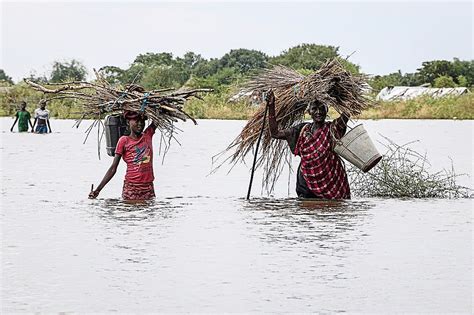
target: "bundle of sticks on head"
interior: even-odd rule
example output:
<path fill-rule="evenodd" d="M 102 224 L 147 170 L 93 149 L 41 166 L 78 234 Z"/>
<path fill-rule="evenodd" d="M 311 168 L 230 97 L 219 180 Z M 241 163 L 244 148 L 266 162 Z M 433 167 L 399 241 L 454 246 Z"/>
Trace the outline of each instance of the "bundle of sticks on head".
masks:
<path fill-rule="evenodd" d="M 305 76 L 292 69 L 280 65 L 264 70 L 251 79 L 244 85 L 243 92 L 255 92 L 263 94 L 271 89 L 274 93 L 276 99 L 275 108 L 277 121 L 279 129 L 285 129 L 303 121 L 308 103 L 315 101 L 322 102 L 334 108 L 338 113 L 350 116 L 358 116 L 363 110 L 372 106 L 372 102 L 363 94 L 368 86 L 366 76 L 353 74 L 346 70 L 337 59 L 330 59 L 311 75 Z M 263 184 L 268 192 L 272 191 L 285 163 L 290 167 L 291 155 L 286 143 L 271 138 L 268 123 L 264 128 L 259 155 L 256 166 L 264 168 Z M 234 164 L 243 160 L 248 153 L 253 151 L 254 144 L 257 142 L 263 123 L 266 105 L 262 96 L 262 104 L 237 137 L 218 158 L 228 152 L 232 153 L 224 160 Z"/>
<path fill-rule="evenodd" d="M 201 93 L 209 92 L 213 89 L 202 89 L 182 90 L 166 89 L 146 91 L 144 88 L 136 84 L 130 84 L 122 88 L 113 86 L 102 77 L 95 69 L 96 79 L 94 82 L 85 82 L 49 83 L 45 85 L 39 84 L 26 79 L 24 81 L 34 89 L 49 95 L 46 101 L 50 101 L 56 99 L 73 99 L 78 101 L 82 106 L 82 118 L 101 118 L 102 114 L 113 113 L 121 113 L 125 111 L 131 111 L 140 113 L 149 117 L 154 123 L 159 131 L 172 135 L 174 128 L 173 124 L 179 120 L 184 121 L 189 118 L 196 124 L 194 118 L 187 114 L 183 108 L 184 103 L 190 98 L 194 97 L 199 98 Z"/>

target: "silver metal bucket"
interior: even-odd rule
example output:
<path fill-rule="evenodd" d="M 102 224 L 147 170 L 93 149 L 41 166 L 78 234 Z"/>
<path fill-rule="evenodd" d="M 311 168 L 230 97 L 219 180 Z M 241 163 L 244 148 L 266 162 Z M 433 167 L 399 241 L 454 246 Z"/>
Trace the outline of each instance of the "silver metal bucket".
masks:
<path fill-rule="evenodd" d="M 373 143 L 362 124 L 360 124 L 353 128 L 340 139 L 335 139 L 334 151 L 339 155 L 363 171 L 363 172 L 367 172 L 375 166 L 380 161 L 382 157 L 375 147 Z"/>

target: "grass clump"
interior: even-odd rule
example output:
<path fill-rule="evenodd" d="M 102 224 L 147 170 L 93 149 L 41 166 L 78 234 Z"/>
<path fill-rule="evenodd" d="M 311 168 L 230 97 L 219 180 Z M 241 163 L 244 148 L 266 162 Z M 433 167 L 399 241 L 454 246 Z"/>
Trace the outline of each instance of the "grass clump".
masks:
<path fill-rule="evenodd" d="M 401 101 L 378 102 L 376 106 L 363 112 L 359 118 L 366 119 L 474 119 L 474 93 L 467 93 L 460 96 L 455 96 L 439 98 L 434 98 L 427 96 L 420 97 L 415 99 Z"/>
<path fill-rule="evenodd" d="M 185 105 L 186 112 L 195 118 L 200 119 L 213 119 L 236 120 L 246 120 L 256 111 L 256 107 L 245 101 L 232 102 L 228 102 L 228 94 L 208 94 L 203 97 L 202 100 L 193 99 L 188 101 Z"/>

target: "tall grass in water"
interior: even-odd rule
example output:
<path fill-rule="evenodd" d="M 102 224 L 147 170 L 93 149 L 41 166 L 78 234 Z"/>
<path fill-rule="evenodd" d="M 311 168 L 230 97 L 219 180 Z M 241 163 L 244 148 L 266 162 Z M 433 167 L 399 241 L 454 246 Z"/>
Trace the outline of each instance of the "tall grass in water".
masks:
<path fill-rule="evenodd" d="M 365 119 L 474 119 L 474 92 L 457 97 L 450 97 L 435 99 L 428 97 L 422 97 L 412 100 L 404 101 L 378 102 L 376 107 L 363 111 L 358 118 Z M 196 118 L 205 119 L 240 119 L 247 120 L 258 108 L 244 101 L 229 103 L 228 99 L 233 94 L 226 90 L 204 96 L 203 100 L 191 100 L 185 104 L 186 111 Z M 8 92 L 0 91 L 0 116 L 13 116 L 19 108 L 19 104 L 23 100 L 27 102 L 27 110 L 32 113 L 38 106 L 39 100 L 43 97 L 42 93 L 36 92 L 23 83 L 19 83 L 8 88 Z M 68 119 L 79 118 L 82 106 L 69 100 L 55 100 L 48 103 L 47 107 L 50 111 L 53 118 Z M 330 113 L 331 119 L 340 116 L 331 109 Z"/>
<path fill-rule="evenodd" d="M 195 99 L 188 101 L 185 105 L 186 112 L 196 119 L 213 119 L 236 120 L 246 120 L 255 112 L 257 107 L 243 101 L 235 102 L 228 102 L 228 95 L 222 94 L 210 94 L 204 96 L 202 100 Z"/>
<path fill-rule="evenodd" d="M 402 101 L 378 102 L 376 107 L 367 110 L 363 112 L 360 118 L 365 119 L 453 119 L 474 119 L 474 93 L 469 93 L 459 96 L 446 97 L 437 99 L 426 96 L 410 100 Z"/>

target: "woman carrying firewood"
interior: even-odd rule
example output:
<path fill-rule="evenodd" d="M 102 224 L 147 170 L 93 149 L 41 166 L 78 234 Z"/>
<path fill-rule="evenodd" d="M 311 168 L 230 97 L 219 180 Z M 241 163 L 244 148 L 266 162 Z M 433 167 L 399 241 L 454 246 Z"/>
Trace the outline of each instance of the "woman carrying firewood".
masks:
<path fill-rule="evenodd" d="M 123 187 L 122 196 L 123 200 L 148 200 L 153 199 L 155 195 L 153 183 L 154 179 L 153 168 L 153 155 L 152 138 L 155 132 L 156 126 L 153 122 L 144 130 L 146 116 L 128 110 L 124 115 L 130 129 L 130 135 L 121 137 L 118 142 L 116 147 L 114 160 L 96 190 L 92 190 L 89 195 L 90 200 L 96 198 L 104 187 L 112 178 L 115 174 L 121 158 L 126 162 L 127 168 Z"/>
<path fill-rule="evenodd" d="M 269 112 L 269 124 L 271 137 L 273 138 L 286 140 L 293 154 L 302 157 L 297 173 L 296 191 L 299 198 L 340 199 L 350 199 L 350 190 L 346 172 L 342 160 L 333 150 L 333 137 L 340 138 L 346 133 L 346 124 L 349 118 L 347 115 L 343 114 L 338 118 L 329 123 L 325 121 L 328 111 L 328 106 L 325 104 L 316 100 L 307 104 L 307 110 L 313 121 L 312 123 L 302 123 L 287 129 L 279 130 L 277 121 L 275 115 L 275 96 L 271 89 L 266 95 L 265 99 Z"/>

